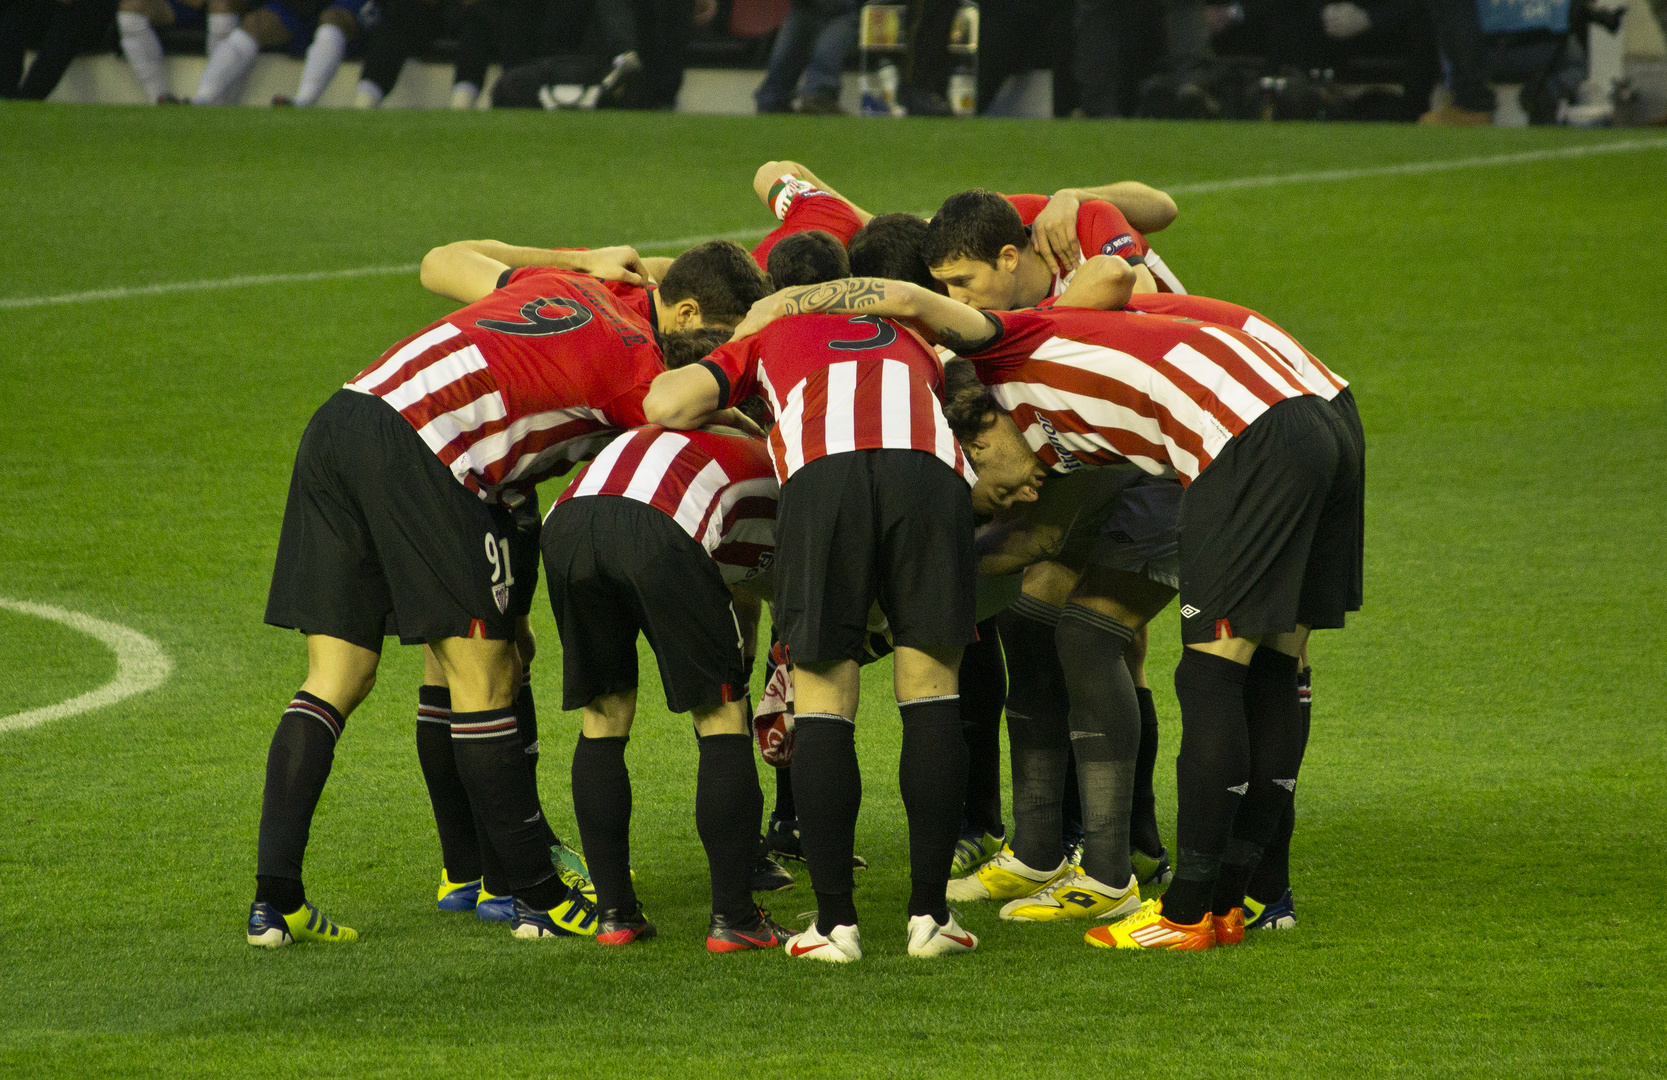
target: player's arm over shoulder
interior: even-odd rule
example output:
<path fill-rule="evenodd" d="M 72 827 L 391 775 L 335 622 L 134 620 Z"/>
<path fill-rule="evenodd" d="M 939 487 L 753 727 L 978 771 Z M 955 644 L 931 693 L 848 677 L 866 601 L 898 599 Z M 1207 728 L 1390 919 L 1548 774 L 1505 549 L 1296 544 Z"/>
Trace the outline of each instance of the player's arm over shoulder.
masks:
<path fill-rule="evenodd" d="M 960 355 L 976 351 L 999 336 L 999 325 L 984 312 L 912 283 L 876 278 L 845 278 L 813 285 L 783 289 L 756 302 L 735 332 L 736 341 L 754 335 L 776 320 L 793 315 L 825 313 L 871 315 L 908 320 L 933 343 L 941 344 Z"/>
<path fill-rule="evenodd" d="M 1158 232 L 1172 224 L 1178 215 L 1178 208 L 1172 197 L 1165 192 L 1136 181 L 1120 181 L 1092 187 L 1062 189 L 1055 197 L 1068 194 L 1080 201 L 1103 200 L 1117 207 L 1131 226 L 1143 234 Z"/>
<path fill-rule="evenodd" d="M 753 188 L 759 199 L 776 212 L 772 196 L 777 184 L 785 177 L 793 177 L 848 205 L 864 225 L 874 216 L 829 186 L 804 165 L 790 160 L 773 160 L 763 163 L 755 173 Z"/>
<path fill-rule="evenodd" d="M 495 240 L 462 240 L 434 248 L 425 255 L 420 268 L 420 283 L 430 291 L 467 304 L 479 300 L 497 288 L 506 270 L 532 266 L 551 267 L 590 274 L 604 280 L 641 284 L 652 279 L 635 250 L 627 246 L 585 250 L 560 250 L 509 245 Z"/>

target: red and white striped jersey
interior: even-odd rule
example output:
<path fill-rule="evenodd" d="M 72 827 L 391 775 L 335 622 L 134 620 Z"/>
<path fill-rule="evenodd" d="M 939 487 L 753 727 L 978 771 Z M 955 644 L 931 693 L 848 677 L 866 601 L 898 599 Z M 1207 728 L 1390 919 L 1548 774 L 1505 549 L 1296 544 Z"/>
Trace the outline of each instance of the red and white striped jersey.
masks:
<path fill-rule="evenodd" d="M 550 268 L 519 268 L 500 288 L 395 345 L 345 386 L 383 399 L 400 412 L 461 483 L 488 501 L 499 501 L 507 492 L 524 491 L 594 455 L 620 430 L 643 425 L 642 401 L 653 378 L 664 370 L 652 323 L 652 306 L 644 289 L 603 283 L 587 275 Z"/>
<path fill-rule="evenodd" d="M 1153 275 L 1158 288 L 1165 292 L 1185 294 L 1187 290 L 1152 248 L 1142 233 L 1134 229 L 1115 205 L 1102 199 L 1082 203 L 1078 213 L 1076 226 L 1082 262 L 1097 254 L 1113 255 L 1144 263 Z M 1031 225 L 1049 202 L 1047 195 L 1003 195 L 1017 209 L 1024 225 Z M 1051 295 L 1062 295 L 1075 272 L 1064 275 L 1055 274 Z"/>
<path fill-rule="evenodd" d="M 1002 322 L 1003 334 L 992 346 L 969 358 L 999 404 L 1008 411 L 1043 464 L 1056 472 L 1130 462 L 1155 475 L 1174 473 L 1187 485 L 1208 466 L 1225 444 L 1280 400 L 1316 393 L 1274 351 L 1241 330 L 1190 319 L 1134 312 L 1055 307 L 993 314 Z"/>
<path fill-rule="evenodd" d="M 746 580 L 766 569 L 774 557 L 776 507 L 779 489 L 770 454 L 759 439 L 711 430 L 673 431 L 651 425 L 617 436 L 572 480 L 555 505 L 577 497 L 618 496 L 639 500 L 667 514 L 713 557 L 728 584 Z"/>
<path fill-rule="evenodd" d="M 871 316 L 808 314 L 780 318 L 755 335 L 724 345 L 710 355 L 707 366 L 726 379 L 724 406 L 732 406 L 757 393 L 765 398 L 777 420 L 769 439 L 778 478 L 783 483 L 807 463 L 834 453 L 871 449 L 911 449 L 935 455 L 972 483 L 975 478 L 942 413 L 942 368 L 935 352 L 911 330 L 895 322 Z"/>
<path fill-rule="evenodd" d="M 814 230 L 826 231 L 838 238 L 842 244 L 847 244 L 863 224 L 852 207 L 842 199 L 819 189 L 797 177 L 785 174 L 772 187 L 769 194 L 771 208 L 783 224 L 767 235 L 750 253 L 761 269 L 766 268 L 769 254 L 778 241 L 795 233 Z"/>
<path fill-rule="evenodd" d="M 1349 384 L 1331 371 L 1277 324 L 1254 310 L 1225 301 L 1193 295 L 1178 295 L 1162 293 L 1144 293 L 1133 296 L 1125 306 L 1125 310 L 1184 317 L 1242 329 L 1278 353 L 1315 393 L 1328 401 Z"/>

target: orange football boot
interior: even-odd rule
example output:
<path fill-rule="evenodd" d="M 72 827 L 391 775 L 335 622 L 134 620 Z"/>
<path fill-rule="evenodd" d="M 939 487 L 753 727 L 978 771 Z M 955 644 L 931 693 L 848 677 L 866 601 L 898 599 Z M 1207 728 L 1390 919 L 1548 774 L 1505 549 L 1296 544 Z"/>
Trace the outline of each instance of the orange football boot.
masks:
<path fill-rule="evenodd" d="M 1196 924 L 1179 924 L 1162 917 L 1162 899 L 1144 901 L 1140 910 L 1116 923 L 1091 929 L 1084 936 L 1089 945 L 1104 948 L 1192 951 L 1213 948 L 1217 942 L 1215 928 L 1209 914 Z"/>
<path fill-rule="evenodd" d="M 1242 944 L 1245 936 L 1244 908 L 1235 905 L 1227 916 L 1211 915 L 1216 945 L 1221 946 Z"/>

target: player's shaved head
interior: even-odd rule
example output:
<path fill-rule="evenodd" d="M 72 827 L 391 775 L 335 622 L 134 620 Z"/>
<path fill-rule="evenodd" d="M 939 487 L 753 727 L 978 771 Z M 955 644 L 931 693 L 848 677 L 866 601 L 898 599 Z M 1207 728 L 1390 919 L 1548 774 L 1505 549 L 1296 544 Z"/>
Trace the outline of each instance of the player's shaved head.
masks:
<path fill-rule="evenodd" d="M 932 276 L 923 254 L 923 246 L 929 223 L 916 215 L 904 213 L 877 215 L 854 234 L 847 248 L 851 275 L 910 282 L 935 291 L 943 291 L 941 285 Z"/>
<path fill-rule="evenodd" d="M 767 259 L 767 272 L 776 289 L 817 284 L 849 277 L 851 272 L 846 250 L 837 237 L 823 230 L 808 230 L 785 236 L 773 246 Z"/>
<path fill-rule="evenodd" d="M 929 267 L 936 268 L 955 259 L 972 259 L 994 265 L 1004 247 L 1010 244 L 1022 252 L 1030 245 L 1029 233 L 1014 205 L 996 193 L 981 188 L 955 195 L 946 200 L 929 223 L 922 240 L 922 256 Z"/>
<path fill-rule="evenodd" d="M 772 292 L 769 280 L 744 248 L 732 241 L 714 240 L 697 245 L 676 258 L 661 278 L 658 296 L 663 303 L 673 305 L 690 298 L 698 303 L 702 320 L 708 326 L 734 326 L 740 323 L 753 303 Z"/>

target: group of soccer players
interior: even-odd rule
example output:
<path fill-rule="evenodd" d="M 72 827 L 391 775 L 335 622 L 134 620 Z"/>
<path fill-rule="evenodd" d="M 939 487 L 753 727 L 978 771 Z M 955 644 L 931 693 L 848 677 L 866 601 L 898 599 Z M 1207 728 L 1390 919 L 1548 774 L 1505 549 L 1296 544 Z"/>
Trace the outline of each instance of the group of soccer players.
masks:
<path fill-rule="evenodd" d="M 711 872 L 710 951 L 783 947 L 790 957 L 846 963 L 862 957 L 853 875 L 862 786 L 854 738 L 863 664 L 890 651 L 903 734 L 899 777 L 909 829 L 908 953 L 926 958 L 976 949 L 948 903 L 1000 900 L 1007 921 L 1085 920 L 1091 946 L 1190 950 L 1238 943 L 1248 926 L 1294 926 L 1288 863 L 1296 780 L 1308 734 L 1306 640 L 1310 629 L 1341 627 L 1362 596 L 1364 437 L 1348 386 L 1267 317 L 1226 301 L 1190 296 L 1145 239 L 1177 213 L 1166 195 L 1132 181 L 1042 197 L 971 191 L 949 198 L 931 219 L 862 211 L 795 162 L 767 162 L 753 186 L 783 223 L 752 251 L 714 240 L 672 259 L 643 259 L 630 249 L 552 250 L 466 240 L 428 253 L 421 282 L 465 306 L 390 348 L 317 411 L 300 440 L 265 621 L 306 634 L 309 673 L 283 714 L 269 753 L 249 943 L 355 940 L 307 900 L 300 873 L 311 820 L 347 717 L 371 690 L 385 636 L 426 647 L 416 738 L 443 852 L 438 907 L 507 921 L 518 938 L 587 935 L 614 946 L 654 936 L 629 867 L 632 786 L 625 753 L 637 703 L 639 634 L 655 653 L 670 711 L 690 713 L 698 743 L 695 819 Z M 539 803 L 529 615 L 541 561 L 562 647 L 563 708 L 583 711 L 570 784 L 583 856 L 552 833 Z M 1152 786 L 1158 724 L 1143 666 L 1146 623 L 1178 596 L 1185 647 L 1174 680 L 1183 715 L 1174 864 L 1159 835 Z M 792 881 L 760 848 L 761 792 L 753 736 L 779 775 L 767 847 L 805 861 L 818 904 L 814 923 L 794 934 L 754 903 L 754 891 Z M 764 604 L 771 612 L 771 686 L 754 717 L 749 691 Z M 1005 703 L 1011 755 L 1014 828 L 1001 823 L 998 722 Z M 537 484 L 582 465 L 539 524 Z"/>

